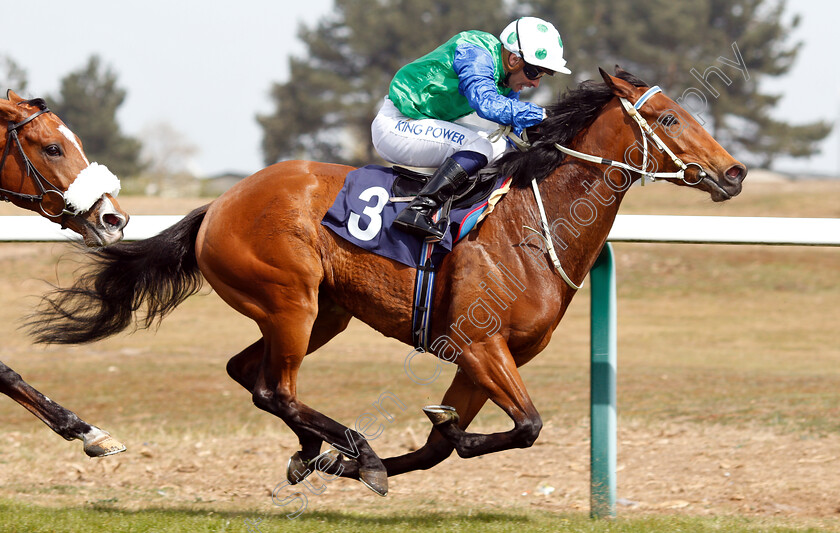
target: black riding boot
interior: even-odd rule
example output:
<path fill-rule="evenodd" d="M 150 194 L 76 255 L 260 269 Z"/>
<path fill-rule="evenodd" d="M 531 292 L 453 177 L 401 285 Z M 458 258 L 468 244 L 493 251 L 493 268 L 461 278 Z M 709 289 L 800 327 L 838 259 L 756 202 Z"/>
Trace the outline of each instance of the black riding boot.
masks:
<path fill-rule="evenodd" d="M 440 241 L 444 236 L 446 221 L 441 221 L 436 224 L 432 219 L 432 214 L 448 199 L 456 192 L 457 188 L 470 179 L 467 172 L 458 162 L 448 157 L 434 173 L 424 187 L 405 209 L 396 218 L 394 224 L 407 233 L 416 234 L 425 237 L 432 237 L 432 241 Z"/>

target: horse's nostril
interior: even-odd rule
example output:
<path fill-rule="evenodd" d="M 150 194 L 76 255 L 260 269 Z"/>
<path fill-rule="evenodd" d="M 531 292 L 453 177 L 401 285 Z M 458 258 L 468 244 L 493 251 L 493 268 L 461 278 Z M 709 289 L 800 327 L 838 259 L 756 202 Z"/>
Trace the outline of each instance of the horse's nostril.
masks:
<path fill-rule="evenodd" d="M 742 180 L 745 174 L 743 167 L 737 165 L 732 167 L 726 171 L 726 176 L 729 180 L 734 181 L 738 181 Z"/>
<path fill-rule="evenodd" d="M 113 213 L 108 213 L 102 216 L 102 221 L 105 225 L 114 229 L 121 229 L 124 224 L 124 219 L 118 215 Z"/>

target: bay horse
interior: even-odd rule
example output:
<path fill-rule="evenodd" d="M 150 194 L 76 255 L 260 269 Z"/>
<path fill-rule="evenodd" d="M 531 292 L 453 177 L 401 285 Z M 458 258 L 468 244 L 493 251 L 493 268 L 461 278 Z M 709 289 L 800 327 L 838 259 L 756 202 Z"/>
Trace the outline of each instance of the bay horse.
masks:
<path fill-rule="evenodd" d="M 585 82 L 550 107 L 530 150 L 505 154 L 493 167 L 498 174 L 512 177 L 514 186 L 486 219 L 440 262 L 435 289 L 430 351 L 459 367 L 440 405 L 424 409 L 434 425 L 423 447 L 398 457 L 380 459 L 360 431 L 348 428 L 302 402 L 295 388 L 303 358 L 344 330 L 354 316 L 385 335 L 412 345 L 412 301 L 416 269 L 364 251 L 341 239 L 321 224 L 351 167 L 302 161 L 281 162 L 255 173 L 206 206 L 197 209 L 155 237 L 98 250 L 73 286 L 45 295 L 41 313 L 29 329 L 40 343 L 85 343 L 110 336 L 137 321 L 139 327 L 152 326 L 207 281 L 226 303 L 258 324 L 262 337 L 229 360 L 228 374 L 250 392 L 256 406 L 282 419 L 296 433 L 302 449 L 292 456 L 287 467 L 288 482 L 294 485 L 314 469 L 359 480 L 380 495 L 387 494 L 389 476 L 437 465 L 454 451 L 465 458 L 534 444 L 543 424 L 517 369 L 545 349 L 570 302 L 603 247 L 623 197 L 631 183 L 646 175 L 705 191 L 717 202 L 739 194 L 747 169 L 718 144 L 691 115 L 659 91 L 618 68 L 614 77 L 601 70 L 604 83 Z M 491 434 L 469 433 L 466 428 L 489 399 L 513 420 L 513 429 Z M 319 456 L 323 441 L 333 448 Z M 375 208 L 366 212 L 373 224 Z"/>
<path fill-rule="evenodd" d="M 51 113 L 42 99 L 25 100 L 9 89 L 6 99 L 0 99 L 0 121 L 7 126 L 0 142 L 0 198 L 38 214 L 79 234 L 86 245 L 95 247 L 108 245 L 123 239 L 123 229 L 130 218 L 120 207 L 115 197 L 119 189 L 119 180 L 103 166 L 88 162 L 79 139 L 55 114 Z M 0 392 L 10 397 L 43 421 L 55 432 L 68 440 L 83 440 L 85 453 L 92 457 L 108 455 L 122 451 L 126 448 L 106 432 L 81 420 L 76 414 L 49 399 L 25 382 L 18 373 L 0 361 Z"/>

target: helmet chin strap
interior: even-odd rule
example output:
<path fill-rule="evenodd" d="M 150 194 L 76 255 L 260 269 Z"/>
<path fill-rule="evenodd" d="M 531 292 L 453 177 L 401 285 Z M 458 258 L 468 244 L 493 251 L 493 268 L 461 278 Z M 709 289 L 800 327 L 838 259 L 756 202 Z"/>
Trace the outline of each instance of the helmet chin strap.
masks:
<path fill-rule="evenodd" d="M 505 76 L 501 81 L 501 85 L 505 87 L 509 87 L 509 82 L 512 72 L 508 71 L 509 72 L 506 72 Z"/>
<path fill-rule="evenodd" d="M 510 77 L 517 72 L 524 68 L 524 61 L 521 57 L 510 51 L 504 48 L 502 49 L 503 57 L 503 66 L 505 70 L 505 76 L 501 81 L 501 85 L 509 88 Z M 518 67 L 511 64 L 511 57 L 516 57 L 520 60 Z"/>

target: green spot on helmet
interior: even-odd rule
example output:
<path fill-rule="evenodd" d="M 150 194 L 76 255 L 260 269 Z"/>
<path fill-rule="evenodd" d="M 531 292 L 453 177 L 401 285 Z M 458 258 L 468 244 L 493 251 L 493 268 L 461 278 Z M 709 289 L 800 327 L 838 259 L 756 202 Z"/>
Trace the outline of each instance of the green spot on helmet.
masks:
<path fill-rule="evenodd" d="M 566 62 L 563 56 L 563 41 L 554 25 L 544 20 L 534 17 L 523 17 L 512 22 L 500 33 L 500 40 L 505 49 L 521 58 L 528 63 L 551 71 L 569 74 L 570 70 L 565 66 Z"/>

